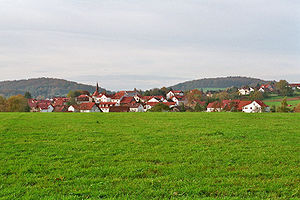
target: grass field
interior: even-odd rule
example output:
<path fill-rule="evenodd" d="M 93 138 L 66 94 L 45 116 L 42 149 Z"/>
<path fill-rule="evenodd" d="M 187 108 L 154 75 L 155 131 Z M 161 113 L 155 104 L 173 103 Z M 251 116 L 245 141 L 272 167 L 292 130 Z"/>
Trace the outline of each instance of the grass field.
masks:
<path fill-rule="evenodd" d="M 282 96 L 272 96 L 263 100 L 265 104 L 267 104 L 269 106 L 274 106 L 272 105 L 279 106 L 281 105 L 281 101 L 282 101 L 284 97 Z M 287 103 L 292 106 L 292 108 L 296 107 L 300 102 L 300 96 L 295 96 L 293 97 L 288 97 L 287 99 Z"/>
<path fill-rule="evenodd" d="M 234 113 L 112 113 L 90 114 L 67 113 L 0 113 L 0 199 L 151 199 L 197 199 L 201 198 L 248 199 L 300 199 L 300 172 L 299 168 L 300 154 L 300 114 L 294 113 L 268 113 L 256 114 Z"/>

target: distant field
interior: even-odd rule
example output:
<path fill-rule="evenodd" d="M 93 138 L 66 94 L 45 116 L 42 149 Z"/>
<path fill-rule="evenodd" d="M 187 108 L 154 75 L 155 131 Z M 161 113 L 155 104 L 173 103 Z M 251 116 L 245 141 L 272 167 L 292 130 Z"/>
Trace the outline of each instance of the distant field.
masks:
<path fill-rule="evenodd" d="M 300 154 L 300 114 L 294 113 L 268 113 L 256 114 L 234 113 L 103 113 L 91 114 L 69 113 L 0 113 L 0 199 L 136 199 L 197 199 L 201 198 L 248 199 L 300 199 L 300 172 L 299 168 Z"/>
<path fill-rule="evenodd" d="M 281 102 L 279 101 L 265 101 L 263 102 L 269 106 L 275 105 L 276 106 L 280 106 L 281 104 Z M 288 104 L 293 106 L 293 107 L 297 106 L 300 102 L 300 100 L 296 100 L 292 101 L 287 101 Z"/>
<path fill-rule="evenodd" d="M 272 96 L 263 100 L 265 104 L 267 104 L 269 106 L 276 105 L 274 106 L 279 106 L 281 105 L 281 101 L 282 101 L 284 97 L 282 96 Z M 297 106 L 300 102 L 300 96 L 295 96 L 293 97 L 287 97 L 287 103 L 293 107 Z"/>

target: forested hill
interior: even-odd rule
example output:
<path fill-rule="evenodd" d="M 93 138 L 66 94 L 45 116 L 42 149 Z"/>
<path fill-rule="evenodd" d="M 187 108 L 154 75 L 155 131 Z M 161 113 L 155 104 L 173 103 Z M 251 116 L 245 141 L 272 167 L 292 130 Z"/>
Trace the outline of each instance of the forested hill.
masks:
<path fill-rule="evenodd" d="M 239 77 L 228 77 L 212 78 L 208 78 L 196 80 L 189 81 L 177 84 L 173 86 L 170 87 L 177 90 L 182 90 L 184 91 L 199 88 L 197 89 L 204 88 L 225 88 L 234 86 L 235 87 L 240 87 L 249 85 L 250 86 L 255 86 L 259 83 L 264 83 L 268 82 L 260 79 L 245 77 L 241 77 L 237 76 Z"/>
<path fill-rule="evenodd" d="M 62 96 L 66 96 L 70 90 L 85 90 L 90 92 L 94 92 L 96 87 L 95 86 L 87 85 L 61 79 L 47 78 L 35 78 L 35 79 L 7 81 L 0 82 L 0 95 L 7 97 L 14 95 L 20 94 L 24 94 L 27 90 L 31 93 L 33 97 L 41 96 L 45 97 Z M 102 87 L 99 91 L 103 91 Z"/>

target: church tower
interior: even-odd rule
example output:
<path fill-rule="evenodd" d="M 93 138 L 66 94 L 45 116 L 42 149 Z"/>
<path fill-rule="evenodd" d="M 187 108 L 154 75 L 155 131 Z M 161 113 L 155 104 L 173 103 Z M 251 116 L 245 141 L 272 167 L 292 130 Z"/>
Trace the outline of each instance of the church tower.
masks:
<path fill-rule="evenodd" d="M 93 94 L 92 96 L 97 96 L 101 93 L 99 93 L 99 88 L 98 81 L 96 85 L 96 90 Z"/>

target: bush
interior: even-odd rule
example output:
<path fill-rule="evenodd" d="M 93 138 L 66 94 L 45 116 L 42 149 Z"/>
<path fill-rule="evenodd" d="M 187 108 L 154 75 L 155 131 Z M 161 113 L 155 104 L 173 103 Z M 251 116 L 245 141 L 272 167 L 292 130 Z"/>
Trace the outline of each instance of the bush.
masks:
<path fill-rule="evenodd" d="M 170 110 L 169 106 L 166 105 L 162 103 L 159 103 L 157 104 L 150 109 L 149 111 L 152 112 L 166 112 L 170 111 Z"/>

